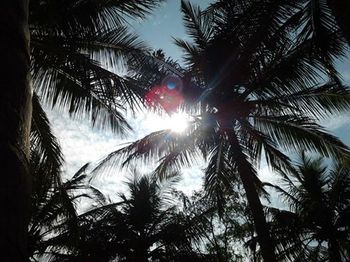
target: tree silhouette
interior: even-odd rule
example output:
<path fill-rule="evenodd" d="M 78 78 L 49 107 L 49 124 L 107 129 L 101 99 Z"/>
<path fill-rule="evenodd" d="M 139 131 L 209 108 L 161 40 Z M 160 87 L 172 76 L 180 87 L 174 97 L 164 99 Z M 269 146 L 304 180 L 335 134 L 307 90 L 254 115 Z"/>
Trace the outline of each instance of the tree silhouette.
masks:
<path fill-rule="evenodd" d="M 350 10 L 349 4 L 343 0 L 339 1 L 329 0 L 324 1 L 307 1 L 307 6 L 305 10 L 309 9 L 311 11 L 307 11 L 307 14 L 315 21 L 314 25 L 315 34 L 321 33 L 321 30 L 316 30 L 321 28 L 317 27 L 321 24 L 326 25 L 328 30 L 340 36 L 345 38 L 349 46 L 350 44 L 350 21 L 348 15 L 347 15 Z"/>
<path fill-rule="evenodd" d="M 203 11 L 182 0 L 182 9 L 185 27 L 192 41 L 176 40 L 176 44 L 184 50 L 184 56 L 187 67 L 182 68 L 167 59 L 150 61 L 141 67 L 134 67 L 135 77 L 146 87 L 161 85 L 169 74 L 181 80 L 178 90 L 184 97 L 184 107 L 192 107 L 193 118 L 184 134 L 176 135 L 170 130 L 157 131 L 123 148 L 112 153 L 102 162 L 101 166 L 108 162 L 119 164 L 138 159 L 157 159 L 159 164 L 155 172 L 162 177 L 184 165 L 190 165 L 198 156 L 202 156 L 208 163 L 205 172 L 205 188 L 211 195 L 216 197 L 225 193 L 231 187 L 231 183 L 238 176 L 242 182 L 252 214 L 264 261 L 275 261 L 274 246 L 259 197 L 261 189 L 256 170 L 263 155 L 271 167 L 278 170 L 291 168 L 290 161 L 284 152 L 295 149 L 306 149 L 336 158 L 349 156 L 348 148 L 335 137 L 327 133 L 316 121 L 326 116 L 349 108 L 349 90 L 341 84 L 336 73 L 329 74 L 330 65 L 326 63 L 323 54 L 320 50 L 310 51 L 310 38 L 294 38 L 293 29 L 298 29 L 300 25 L 293 12 L 298 10 L 294 4 L 288 1 L 223 1 Z M 155 99 L 152 105 L 164 107 L 160 100 Z M 326 81 L 320 80 L 321 74 Z"/>
<path fill-rule="evenodd" d="M 160 261 L 195 261 L 200 259 L 202 255 L 196 251 L 193 245 L 201 238 L 200 218 L 187 215 L 179 209 L 174 201 L 173 184 L 178 180 L 177 176 L 163 180 L 146 176 L 135 175 L 127 184 L 128 189 L 125 194 L 119 194 L 120 202 L 110 203 L 90 210 L 78 216 L 79 232 L 79 241 L 75 242 L 70 241 L 73 232 L 69 230 L 49 240 L 53 256 L 58 261 L 109 261 L 117 257 L 119 261 L 149 261 L 149 259 Z"/>
<path fill-rule="evenodd" d="M 28 232 L 28 254 L 31 261 L 38 261 L 38 259 L 45 257 L 47 250 L 50 245 L 50 239 L 54 236 L 61 234 L 68 230 L 73 241 L 77 241 L 78 237 L 78 215 L 77 206 L 79 202 L 85 198 L 90 199 L 97 204 L 101 204 L 105 202 L 103 195 L 95 188 L 89 185 L 87 179 L 86 169 L 88 165 L 83 166 L 78 172 L 74 174 L 72 178 L 64 182 L 58 177 L 59 181 L 54 181 L 50 180 L 50 176 L 47 172 L 47 168 L 40 159 L 39 155 L 33 152 L 31 163 L 31 173 L 33 176 L 33 191 L 31 201 L 31 215 Z"/>
<path fill-rule="evenodd" d="M 328 168 L 324 159 L 320 158 L 309 158 L 303 153 L 294 173 L 289 176 L 284 176 L 283 183 L 286 186 L 280 187 L 272 185 L 282 197 L 289 205 L 290 211 L 270 208 L 272 219 L 272 227 L 279 242 L 280 253 L 281 259 L 289 258 L 292 261 L 303 261 L 307 260 L 316 261 L 342 261 L 349 260 L 349 239 L 350 233 L 349 229 L 350 177 L 349 168 L 341 164 L 336 164 L 332 168 Z"/>
<path fill-rule="evenodd" d="M 68 110 L 71 115 L 84 115 L 91 120 L 93 124 L 103 127 L 109 126 L 114 130 L 124 134 L 130 128 L 123 116 L 126 104 L 133 109 L 140 95 L 135 85 L 131 85 L 126 77 L 122 77 L 123 61 L 130 59 L 137 60 L 147 48 L 136 36 L 128 31 L 125 25 L 125 18 L 142 18 L 153 8 L 163 1 L 142 1 L 134 0 L 127 3 L 123 1 L 104 1 L 97 3 L 93 1 L 41 1 L 35 0 L 30 2 L 31 59 L 31 69 L 35 90 L 40 98 L 54 106 L 58 105 Z"/>
<path fill-rule="evenodd" d="M 77 239 L 78 222 L 77 205 L 82 198 L 94 199 L 96 203 L 100 204 L 104 202 L 104 198 L 98 190 L 88 184 L 86 171 L 87 165 L 83 166 L 71 179 L 63 182 L 62 175 L 62 168 L 63 158 L 60 146 L 52 132 L 50 124 L 48 119 L 38 100 L 38 98 L 34 93 L 33 100 L 33 108 L 32 125 L 30 139 L 31 148 L 29 170 L 32 180 L 32 192 L 30 202 L 30 215 L 28 233 L 28 255 L 30 260 L 35 261 L 45 254 L 48 245 L 47 241 L 50 237 L 66 230 L 71 230 L 73 239 Z"/>

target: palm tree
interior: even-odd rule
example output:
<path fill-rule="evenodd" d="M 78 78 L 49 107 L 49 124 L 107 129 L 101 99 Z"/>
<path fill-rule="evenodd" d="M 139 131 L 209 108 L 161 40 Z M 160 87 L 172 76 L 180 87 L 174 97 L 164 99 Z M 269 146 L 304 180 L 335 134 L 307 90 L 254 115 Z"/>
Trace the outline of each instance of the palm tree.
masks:
<path fill-rule="evenodd" d="M 32 155 L 31 164 L 31 172 L 33 176 L 33 191 L 31 201 L 31 215 L 28 232 L 28 256 L 31 261 L 38 261 L 39 258 L 46 255 L 46 250 L 49 245 L 50 238 L 68 230 L 71 232 L 72 241 L 78 238 L 78 212 L 77 207 L 80 201 L 86 198 L 93 200 L 97 204 L 101 204 L 105 202 L 103 195 L 94 187 L 88 185 L 86 169 L 88 165 L 83 166 L 79 171 L 74 174 L 72 178 L 64 182 L 60 181 L 60 184 L 53 183 L 47 173 L 47 168 L 43 163 L 39 155 Z"/>
<path fill-rule="evenodd" d="M 127 184 L 128 189 L 126 194 L 119 194 L 120 202 L 107 204 L 88 211 L 78 217 L 80 239 L 77 244 L 70 241 L 72 232 L 68 231 L 55 237 L 48 241 L 52 245 L 53 257 L 61 261 L 108 261 L 117 257 L 119 261 L 149 261 L 149 259 L 161 261 L 194 261 L 186 258 L 200 257 L 193 248 L 193 242 L 200 240 L 200 217 L 191 217 L 180 211 L 174 202 L 173 185 L 178 180 L 177 176 L 162 181 L 153 177 L 136 175 Z M 70 252 L 61 252 L 65 250 Z"/>
<path fill-rule="evenodd" d="M 9 1 L 5 0 L 0 5 L 2 12 L 0 27 L 3 38 L 1 46 L 5 53 L 1 69 L 1 87 L 3 87 L 1 118 L 2 123 L 1 128 L 1 155 L 4 178 L 1 190 L 2 206 L 7 210 L 11 210 L 0 218 L 0 245 L 5 249 L 1 254 L 1 258 L 13 261 L 23 261 L 26 256 L 25 232 L 27 228 L 30 187 L 28 168 L 30 149 L 29 140 L 31 117 L 32 92 L 29 74 L 31 70 L 35 90 L 41 98 L 68 109 L 72 115 L 87 115 L 93 123 L 107 124 L 122 134 L 129 127 L 122 115 L 126 103 L 132 105 L 137 97 L 131 84 L 126 88 L 127 81 L 121 78 L 115 72 L 110 72 L 106 66 L 101 64 L 101 60 L 106 58 L 109 53 L 113 56 L 108 66 L 117 65 L 115 55 L 131 58 L 135 49 L 144 46 L 132 35 L 127 33 L 126 29 L 122 26 L 124 18 L 142 17 L 162 1 L 141 0 L 123 1 L 64 1 L 31 1 L 23 0 Z M 29 51 L 29 29 L 31 33 L 31 48 Z M 31 54 L 32 62 L 28 61 Z M 117 96 L 122 99 L 117 101 Z"/>
<path fill-rule="evenodd" d="M 341 85 L 336 73 L 329 75 L 329 69 L 319 51 L 310 52 L 310 39 L 295 38 L 291 32 L 300 25 L 293 14 L 297 7 L 288 1 L 236 1 L 221 1 L 220 5 L 203 11 L 182 0 L 182 8 L 185 26 L 193 42 L 176 40 L 176 44 L 184 50 L 185 68 L 169 66 L 165 60 L 147 63 L 135 69 L 135 78 L 148 87 L 159 85 L 164 77 L 171 75 L 182 81 L 183 87 L 182 94 L 187 107 L 195 107 L 197 111 L 184 134 L 176 135 L 170 130 L 157 131 L 109 155 L 100 166 L 110 161 L 115 164 L 127 163 L 135 159 L 149 160 L 155 158 L 160 162 L 155 172 L 162 176 L 184 165 L 190 165 L 198 156 L 202 156 L 208 163 L 205 172 L 205 189 L 213 196 L 225 194 L 238 175 L 243 185 L 251 211 L 264 261 L 276 261 L 273 242 L 259 197 L 260 185 L 256 170 L 263 155 L 271 167 L 278 170 L 291 168 L 290 160 L 282 150 L 306 149 L 336 158 L 349 157 L 349 150 L 341 141 L 326 132 L 316 121 L 326 116 L 349 108 L 349 90 Z M 151 105 L 157 104 L 161 99 L 156 97 Z M 150 73 L 149 69 L 157 70 Z"/>
<path fill-rule="evenodd" d="M 350 227 L 349 221 L 350 207 L 350 172 L 349 168 L 340 164 L 335 165 L 332 169 L 327 168 L 325 160 L 321 158 L 307 158 L 304 152 L 301 156 L 301 161 L 296 168 L 296 172 L 283 179 L 283 187 L 273 186 L 287 202 L 289 205 L 290 211 L 274 209 L 270 209 L 272 216 L 273 230 L 280 239 L 281 259 L 288 257 L 293 261 L 297 258 L 304 261 L 309 260 L 313 257 L 333 262 L 345 261 L 350 259 L 349 247 Z"/>

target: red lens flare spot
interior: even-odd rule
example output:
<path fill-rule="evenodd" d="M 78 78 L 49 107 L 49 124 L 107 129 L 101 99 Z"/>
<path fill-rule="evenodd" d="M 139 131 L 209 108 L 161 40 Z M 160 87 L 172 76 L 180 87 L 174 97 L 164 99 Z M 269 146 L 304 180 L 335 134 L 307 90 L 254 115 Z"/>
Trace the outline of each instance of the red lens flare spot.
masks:
<path fill-rule="evenodd" d="M 161 107 L 168 113 L 176 111 L 182 103 L 183 103 L 184 99 L 180 91 L 172 86 L 172 84 L 170 84 L 171 88 L 169 88 L 169 84 L 162 84 L 164 85 L 154 87 L 146 94 L 145 99 L 148 106 L 153 107 Z"/>

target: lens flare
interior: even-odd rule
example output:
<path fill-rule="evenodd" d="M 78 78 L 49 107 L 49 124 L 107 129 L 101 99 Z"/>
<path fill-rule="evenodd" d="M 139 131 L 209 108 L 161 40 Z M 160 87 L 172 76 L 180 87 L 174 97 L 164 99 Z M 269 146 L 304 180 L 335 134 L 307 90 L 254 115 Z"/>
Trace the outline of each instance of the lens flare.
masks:
<path fill-rule="evenodd" d="M 148 106 L 153 107 L 162 107 L 166 112 L 171 113 L 176 111 L 183 102 L 184 100 L 182 93 L 182 81 L 178 77 L 172 76 L 168 76 L 163 80 L 161 85 L 153 87 L 146 95 L 145 98 Z"/>
<path fill-rule="evenodd" d="M 167 83 L 167 85 L 168 89 L 172 89 L 171 90 L 176 88 L 176 83 L 172 82 L 171 82 Z"/>
<path fill-rule="evenodd" d="M 175 89 L 179 91 L 180 92 L 182 92 L 183 86 L 182 80 L 179 77 L 175 76 L 168 76 L 164 78 L 162 82 L 162 85 L 167 87 L 168 89 L 173 90 Z"/>

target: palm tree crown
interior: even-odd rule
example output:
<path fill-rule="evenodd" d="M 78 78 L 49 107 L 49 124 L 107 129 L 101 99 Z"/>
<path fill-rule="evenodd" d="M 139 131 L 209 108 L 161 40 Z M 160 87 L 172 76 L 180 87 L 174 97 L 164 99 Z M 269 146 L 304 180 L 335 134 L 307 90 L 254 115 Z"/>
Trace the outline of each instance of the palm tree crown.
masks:
<path fill-rule="evenodd" d="M 147 47 L 133 34 L 129 33 L 125 25 L 127 19 L 142 18 L 162 2 L 162 0 L 150 1 L 133 0 L 129 1 L 55 1 L 43 1 L 35 0 L 30 2 L 31 59 L 32 63 L 31 69 L 35 90 L 42 99 L 49 102 L 52 106 L 59 105 L 68 110 L 71 115 L 85 116 L 91 120 L 93 124 L 102 127 L 108 126 L 123 135 L 130 127 L 122 114 L 128 106 L 132 108 L 139 102 L 140 90 L 125 77 L 123 77 L 123 62 L 129 59 L 140 60 L 143 52 L 147 51 Z"/>
<path fill-rule="evenodd" d="M 83 213 L 78 218 L 79 241 L 75 243 L 70 242 L 72 231 L 66 231 L 51 240 L 52 249 L 58 251 L 52 254 L 60 261 L 64 259 L 72 259 L 68 261 L 82 261 L 91 260 L 108 261 L 117 257 L 119 261 L 149 261 L 149 259 L 161 261 L 185 261 L 181 259 L 198 257 L 193 246 L 200 238 L 200 228 L 195 222 L 193 218 L 180 211 L 174 201 L 173 183 L 179 179 L 175 177 L 161 181 L 149 176 L 140 176 L 136 175 L 127 184 L 128 189 L 126 194 L 119 194 L 120 202 L 106 204 Z M 69 250 L 68 254 L 63 250 Z"/>
<path fill-rule="evenodd" d="M 349 239 L 350 233 L 349 229 L 350 187 L 350 183 L 349 168 L 341 164 L 336 164 L 332 169 L 328 168 L 323 158 L 308 158 L 303 152 L 300 163 L 297 166 L 295 171 L 289 179 L 286 176 L 283 180 L 284 187 L 274 186 L 289 205 L 290 211 L 284 211 L 276 209 L 271 209 L 273 227 L 276 234 L 281 241 L 281 258 L 288 258 L 294 261 L 294 259 L 304 260 L 317 258 L 332 261 L 340 261 L 349 260 Z"/>
<path fill-rule="evenodd" d="M 156 171 L 159 175 L 164 176 L 184 165 L 189 165 L 200 155 L 208 162 L 205 172 L 205 189 L 213 196 L 228 193 L 238 174 L 243 183 L 252 212 L 265 261 L 275 261 L 262 207 L 257 193 L 260 183 L 256 172 L 263 154 L 270 166 L 278 170 L 291 169 L 290 160 L 284 152 L 294 149 L 306 149 L 319 152 L 323 155 L 338 158 L 349 156 L 349 149 L 335 137 L 329 134 L 318 124 L 317 120 L 328 115 L 348 109 L 350 105 L 349 90 L 341 85 L 336 73 L 328 69 L 332 65 L 325 62 L 324 56 L 316 49 L 310 52 L 312 40 L 306 37 L 295 37 L 291 32 L 301 26 L 293 15 L 299 7 L 288 1 L 219 1 L 215 8 L 209 7 L 205 12 L 186 1 L 182 1 L 182 8 L 184 23 L 192 41 L 176 40 L 176 44 L 184 50 L 184 56 L 187 66 L 183 68 L 164 66 L 167 61 L 152 61 L 135 71 L 136 78 L 145 86 L 151 87 L 159 84 L 166 76 L 174 75 L 182 81 L 182 92 L 186 106 L 199 108 L 184 135 L 175 135 L 169 129 L 155 132 L 109 155 L 101 165 L 109 161 L 116 163 L 124 156 L 128 156 L 124 163 L 140 158 L 145 160 L 156 158 L 160 161 Z M 336 56 L 342 53 L 333 52 Z"/>

